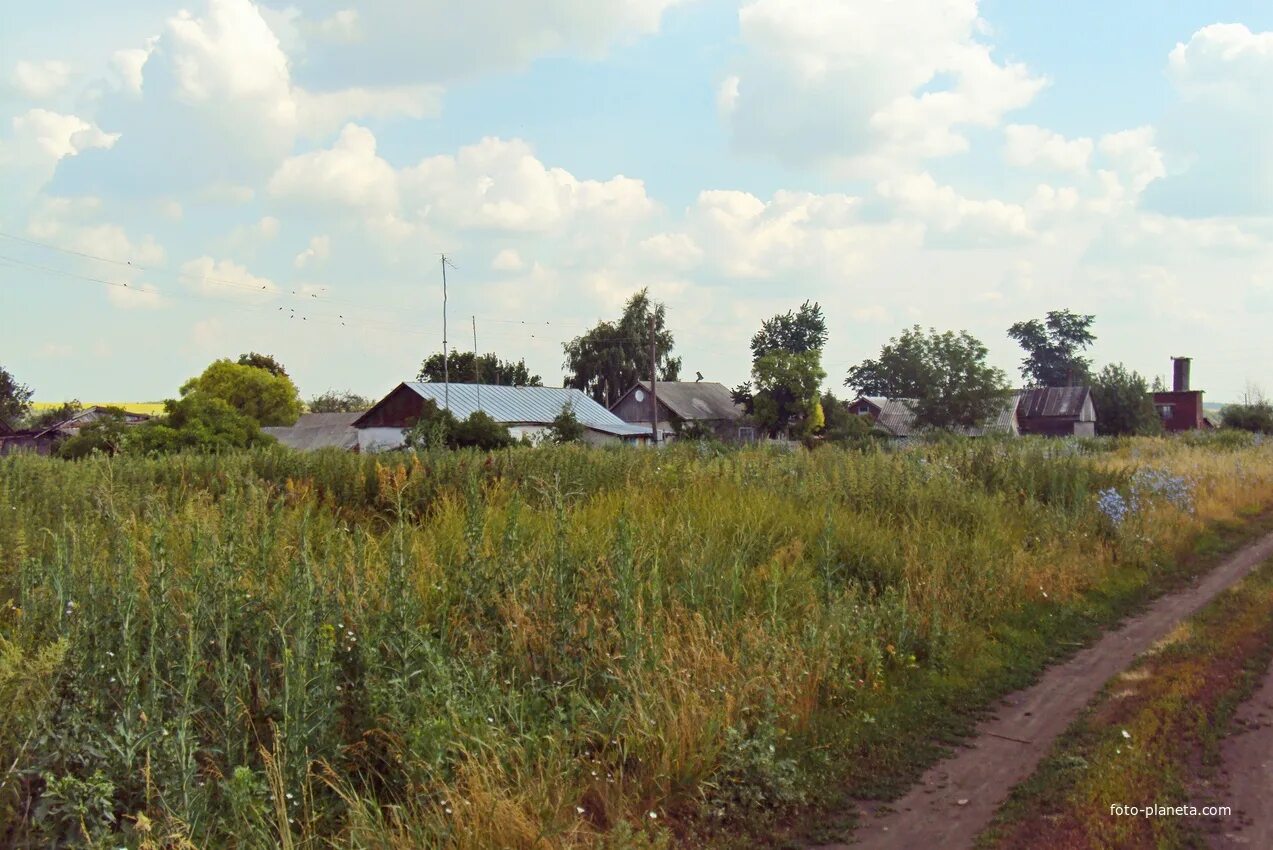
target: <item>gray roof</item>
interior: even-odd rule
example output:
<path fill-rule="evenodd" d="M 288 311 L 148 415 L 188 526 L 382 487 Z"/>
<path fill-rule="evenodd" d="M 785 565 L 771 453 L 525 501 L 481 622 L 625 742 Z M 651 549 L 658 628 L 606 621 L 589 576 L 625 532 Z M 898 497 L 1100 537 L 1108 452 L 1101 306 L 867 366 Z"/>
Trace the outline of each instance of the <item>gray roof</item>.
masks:
<path fill-rule="evenodd" d="M 730 390 L 721 383 L 701 381 L 697 382 L 657 382 L 657 399 L 683 420 L 736 420 L 744 415 L 743 409 L 734 402 Z M 631 391 L 639 387 L 648 393 L 651 385 L 648 381 L 638 381 Z"/>
<path fill-rule="evenodd" d="M 1022 392 L 1019 407 L 1019 415 L 1023 418 L 1056 417 L 1077 419 L 1081 418 L 1085 404 L 1091 393 L 1090 387 L 1084 386 L 1072 387 L 1048 387 L 1028 389 Z"/>
<path fill-rule="evenodd" d="M 649 434 L 649 429 L 624 422 L 589 396 L 577 389 L 545 387 L 518 387 L 451 383 L 449 387 L 449 409 L 456 418 L 464 419 L 479 409 L 497 421 L 506 425 L 523 424 L 548 425 L 561 413 L 563 406 L 569 406 L 580 423 L 590 429 L 620 436 L 643 436 Z M 410 382 L 403 385 L 442 408 L 446 394 L 446 384 Z"/>
<path fill-rule="evenodd" d="M 358 447 L 357 431 L 352 423 L 361 416 L 361 412 L 348 413 L 311 413 L 302 415 L 293 426 L 281 427 L 264 427 L 262 431 L 276 438 L 282 445 L 299 450 L 314 450 L 324 448 L 335 448 L 352 451 Z"/>
<path fill-rule="evenodd" d="M 908 437 L 920 431 L 915 424 L 914 399 L 890 399 L 883 397 L 864 397 L 881 410 L 876 424 L 890 434 L 899 437 Z M 993 418 L 980 427 L 953 429 L 957 433 L 967 436 L 981 436 L 998 433 L 1016 433 L 1016 413 L 1019 396 L 1015 392 Z"/>

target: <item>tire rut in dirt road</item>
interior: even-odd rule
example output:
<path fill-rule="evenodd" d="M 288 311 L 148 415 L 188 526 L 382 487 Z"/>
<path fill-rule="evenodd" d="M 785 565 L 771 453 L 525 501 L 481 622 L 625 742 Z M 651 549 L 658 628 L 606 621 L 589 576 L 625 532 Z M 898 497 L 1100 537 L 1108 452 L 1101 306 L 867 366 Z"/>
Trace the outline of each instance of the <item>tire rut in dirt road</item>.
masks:
<path fill-rule="evenodd" d="M 916 848 L 969 848 L 1015 785 L 1029 776 L 1053 743 L 1108 680 L 1204 604 L 1273 555 L 1273 533 L 1238 551 L 1185 589 L 1161 597 L 1139 615 L 1127 621 L 1069 659 L 1045 671 L 1037 684 L 1007 696 L 996 706 L 993 717 L 980 723 L 964 748 L 930 768 L 907 794 L 892 803 L 861 802 L 859 824 L 848 844 L 823 845 L 823 850 L 912 850 Z"/>
<path fill-rule="evenodd" d="M 1221 774 L 1210 790 L 1215 797 L 1215 805 L 1230 805 L 1233 811 L 1229 816 L 1218 819 L 1216 831 L 1207 836 L 1208 846 L 1217 850 L 1232 850 L 1236 848 L 1273 848 L 1273 722 L 1273 665 L 1265 674 L 1258 690 L 1236 710 L 1233 722 L 1233 732 L 1221 742 Z"/>

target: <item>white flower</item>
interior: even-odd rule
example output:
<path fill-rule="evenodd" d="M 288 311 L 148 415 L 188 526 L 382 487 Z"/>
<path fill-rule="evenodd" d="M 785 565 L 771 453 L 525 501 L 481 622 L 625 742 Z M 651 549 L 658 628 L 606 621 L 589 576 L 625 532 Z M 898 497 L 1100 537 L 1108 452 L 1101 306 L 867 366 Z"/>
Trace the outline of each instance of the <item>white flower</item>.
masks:
<path fill-rule="evenodd" d="M 1123 731 L 1122 729 L 1122 735 L 1125 739 L 1129 739 L 1132 737 L 1128 731 L 1124 729 Z"/>
<path fill-rule="evenodd" d="M 648 815 L 650 819 L 657 819 L 658 816 L 656 812 L 652 811 L 651 810 Z"/>
<path fill-rule="evenodd" d="M 585 808 L 578 806 L 576 806 L 576 810 L 578 814 L 582 815 L 586 813 L 586 812 Z"/>

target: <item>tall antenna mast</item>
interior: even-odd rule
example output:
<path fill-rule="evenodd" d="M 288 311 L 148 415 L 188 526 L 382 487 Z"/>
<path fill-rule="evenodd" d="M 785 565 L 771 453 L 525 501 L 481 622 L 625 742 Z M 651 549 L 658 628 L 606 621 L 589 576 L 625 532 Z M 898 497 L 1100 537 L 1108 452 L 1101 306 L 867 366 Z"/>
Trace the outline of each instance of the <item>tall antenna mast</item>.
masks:
<path fill-rule="evenodd" d="M 443 252 L 441 258 L 443 293 L 443 307 L 442 311 L 443 321 L 443 344 L 444 366 L 444 407 L 449 412 L 449 353 L 447 335 L 447 291 L 446 268 L 450 261 Z"/>

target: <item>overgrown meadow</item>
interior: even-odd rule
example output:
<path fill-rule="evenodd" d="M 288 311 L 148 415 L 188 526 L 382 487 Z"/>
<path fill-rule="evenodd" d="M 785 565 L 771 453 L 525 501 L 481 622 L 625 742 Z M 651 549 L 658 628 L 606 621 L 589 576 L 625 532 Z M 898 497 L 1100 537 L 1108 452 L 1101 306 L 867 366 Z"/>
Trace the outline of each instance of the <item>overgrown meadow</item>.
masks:
<path fill-rule="evenodd" d="M 267 450 L 231 455 L 68 462 L 24 456 L 0 460 L 0 846 L 38 847 L 642 848 L 729 840 L 826 806 L 835 788 L 867 792 L 911 771 L 906 742 L 935 731 L 935 718 L 1013 666 L 1014 653 L 1047 656 L 1049 639 L 1090 615 L 1086 600 L 1151 587 L 1208 530 L 1273 504 L 1273 447 L 1228 437 L 1200 440 L 955 442 L 891 452 L 723 452 L 677 446 L 662 452 L 568 448 L 379 457 Z"/>

